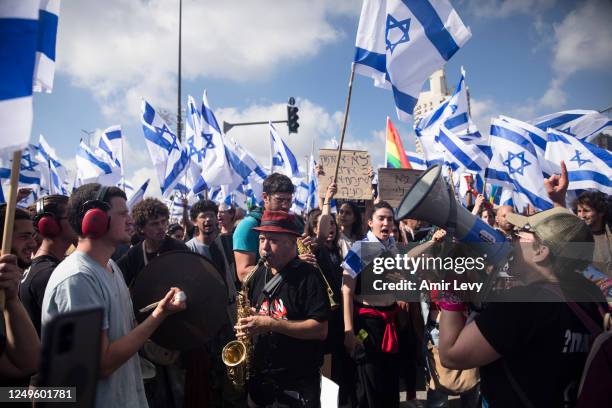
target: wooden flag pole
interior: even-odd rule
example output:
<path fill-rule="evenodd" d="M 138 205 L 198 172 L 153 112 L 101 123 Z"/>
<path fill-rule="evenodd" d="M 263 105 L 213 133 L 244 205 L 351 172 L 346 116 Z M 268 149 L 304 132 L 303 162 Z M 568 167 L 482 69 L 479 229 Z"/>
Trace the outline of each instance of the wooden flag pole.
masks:
<path fill-rule="evenodd" d="M 354 75 L 355 75 L 355 64 L 354 61 L 351 65 L 351 70 L 348 91 L 342 128 L 341 135 L 336 161 L 333 183 L 336 183 L 339 169 L 341 153 L 342 153 L 344 139 L 347 125 L 350 106 L 352 91 Z"/>
<path fill-rule="evenodd" d="M 14 225 L 15 213 L 18 191 L 18 185 L 22 152 L 21 150 L 18 150 L 13 153 L 9 192 L 5 216 L 1 253 L 3 256 L 11 253 L 12 239 Z M 5 306 L 5 294 L 4 290 L 0 290 L 0 310 L 4 310 Z"/>

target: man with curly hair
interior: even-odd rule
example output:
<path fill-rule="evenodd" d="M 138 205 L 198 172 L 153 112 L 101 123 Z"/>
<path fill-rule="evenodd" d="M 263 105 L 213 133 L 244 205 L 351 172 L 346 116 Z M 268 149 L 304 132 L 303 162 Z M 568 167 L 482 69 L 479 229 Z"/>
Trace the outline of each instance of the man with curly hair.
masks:
<path fill-rule="evenodd" d="M 612 278 L 612 230 L 609 223 L 610 213 L 610 205 L 609 196 L 601 192 L 591 191 L 583 192 L 573 203 L 573 209 L 577 216 L 585 222 L 592 232 L 595 244 L 593 256 L 593 265 L 602 272 Z"/>
<path fill-rule="evenodd" d="M 142 242 L 131 247 L 129 251 L 119 259 L 118 263 L 124 275 L 126 283 L 131 286 L 142 269 L 155 257 L 168 251 L 179 250 L 187 251 L 188 249 L 185 244 L 166 235 L 169 219 L 169 211 L 166 205 L 158 199 L 152 198 L 147 198 L 135 205 L 132 210 L 132 216 L 137 232 L 144 237 Z"/>

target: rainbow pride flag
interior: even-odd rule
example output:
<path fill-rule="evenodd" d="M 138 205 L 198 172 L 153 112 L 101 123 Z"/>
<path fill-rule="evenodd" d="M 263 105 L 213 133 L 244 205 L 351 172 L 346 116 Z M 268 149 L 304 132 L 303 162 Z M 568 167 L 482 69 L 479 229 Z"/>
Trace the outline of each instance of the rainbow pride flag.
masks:
<path fill-rule="evenodd" d="M 411 169 L 412 167 L 408 160 L 400 138 L 399 134 L 388 116 L 387 118 L 386 127 L 386 168 L 404 168 Z"/>

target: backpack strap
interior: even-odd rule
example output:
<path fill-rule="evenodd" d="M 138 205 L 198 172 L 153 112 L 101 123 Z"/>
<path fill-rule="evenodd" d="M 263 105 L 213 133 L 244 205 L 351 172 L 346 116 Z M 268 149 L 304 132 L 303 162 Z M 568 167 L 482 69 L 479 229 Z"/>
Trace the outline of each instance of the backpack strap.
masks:
<path fill-rule="evenodd" d="M 594 338 L 601 334 L 603 330 L 576 302 L 571 301 L 567 301 L 564 295 L 559 287 L 555 285 L 544 285 L 544 288 L 550 292 L 555 294 L 568 305 L 573 312 L 581 321 Z M 604 314 L 598 304 L 598 309 L 604 318 L 606 318 Z"/>

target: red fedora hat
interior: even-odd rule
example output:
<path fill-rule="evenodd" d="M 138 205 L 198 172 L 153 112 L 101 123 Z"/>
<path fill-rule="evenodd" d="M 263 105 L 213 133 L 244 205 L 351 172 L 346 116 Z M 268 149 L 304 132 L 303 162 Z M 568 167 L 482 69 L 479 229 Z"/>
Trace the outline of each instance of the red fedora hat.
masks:
<path fill-rule="evenodd" d="M 294 214 L 283 211 L 275 211 L 265 210 L 262 217 L 260 226 L 252 229 L 262 232 L 266 232 L 285 233 L 297 236 L 301 236 L 303 232 L 303 229 Z"/>

